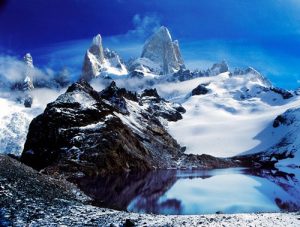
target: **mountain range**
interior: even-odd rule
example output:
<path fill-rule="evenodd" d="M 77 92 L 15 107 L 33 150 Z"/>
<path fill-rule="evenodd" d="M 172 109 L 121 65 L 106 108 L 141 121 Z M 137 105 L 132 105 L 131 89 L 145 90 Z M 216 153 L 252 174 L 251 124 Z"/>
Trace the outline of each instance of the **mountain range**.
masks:
<path fill-rule="evenodd" d="M 178 40 L 173 40 L 167 27 L 161 27 L 146 41 L 140 57 L 126 62 L 114 51 L 104 48 L 100 34 L 95 36 L 83 59 L 82 71 L 79 80 L 72 83 L 65 69 L 52 78 L 36 77 L 33 59 L 29 53 L 25 55 L 22 79 L 9 84 L 1 83 L 8 91 L 17 95 L 0 97 L 0 107 L 6 110 L 0 113 L 1 122 L 0 129 L 1 153 L 12 154 L 20 157 L 21 161 L 28 165 L 51 174 L 61 174 L 72 177 L 83 174 L 87 175 L 134 170 L 181 168 L 215 168 L 241 166 L 250 166 L 254 168 L 285 166 L 298 167 L 300 162 L 300 138 L 297 133 L 300 126 L 300 98 L 297 91 L 288 91 L 274 86 L 267 78 L 252 67 L 231 70 L 226 61 L 214 64 L 210 69 L 199 71 L 192 71 L 186 68 Z M 41 105 L 35 92 L 45 88 L 57 91 L 57 95 L 47 99 L 47 106 Z"/>

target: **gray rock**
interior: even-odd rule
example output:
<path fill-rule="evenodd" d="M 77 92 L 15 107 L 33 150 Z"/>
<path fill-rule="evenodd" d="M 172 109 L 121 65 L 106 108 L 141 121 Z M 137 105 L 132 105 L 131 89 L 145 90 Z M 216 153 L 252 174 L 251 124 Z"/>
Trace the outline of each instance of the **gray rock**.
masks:
<path fill-rule="evenodd" d="M 212 76 L 217 75 L 221 73 L 228 72 L 229 70 L 228 63 L 227 65 L 226 61 L 223 60 L 223 61 L 219 63 L 215 63 L 210 70 L 210 75 Z"/>
<path fill-rule="evenodd" d="M 100 33 L 93 38 L 93 39 L 91 47 L 88 49 L 85 55 L 83 65 L 81 78 L 85 79 L 85 80 L 89 81 L 94 78 L 99 74 L 101 69 L 104 62 L 104 53 L 102 43 L 102 39 Z"/>
<path fill-rule="evenodd" d="M 193 95 L 191 96 L 199 95 L 203 95 L 208 93 L 209 92 L 209 88 L 208 90 L 204 85 L 201 84 L 199 85 L 194 89 L 193 89 L 191 94 Z"/>
<path fill-rule="evenodd" d="M 185 67 L 180 51 L 178 41 L 172 41 L 172 39 L 168 29 L 162 26 L 162 27 L 147 40 L 144 46 L 141 58 L 146 58 L 159 65 L 161 70 L 160 74 L 164 74 L 163 75 L 176 72 L 178 70 Z"/>
<path fill-rule="evenodd" d="M 25 97 L 24 102 L 24 106 L 27 108 L 31 108 L 33 102 L 33 98 L 30 94 L 26 94 Z"/>
<path fill-rule="evenodd" d="M 127 69 L 125 65 L 122 60 L 117 53 L 108 49 L 103 49 L 102 40 L 102 39 L 99 33 L 98 35 L 93 38 L 93 41 L 91 46 L 87 51 L 84 58 L 84 61 L 82 69 L 81 79 L 83 79 L 87 81 L 89 81 L 101 75 L 101 74 L 105 74 L 109 69 L 114 68 L 118 73 L 123 75 L 127 74 Z M 103 75 L 104 77 L 108 77 L 108 75 Z"/>

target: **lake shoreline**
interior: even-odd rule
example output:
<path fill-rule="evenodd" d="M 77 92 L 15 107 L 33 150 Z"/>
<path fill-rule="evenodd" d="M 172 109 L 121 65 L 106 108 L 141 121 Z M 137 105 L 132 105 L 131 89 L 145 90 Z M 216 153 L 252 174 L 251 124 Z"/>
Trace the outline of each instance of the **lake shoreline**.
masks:
<path fill-rule="evenodd" d="M 199 215 L 166 215 L 142 214 L 97 207 L 90 205 L 91 199 L 85 195 L 73 184 L 62 179 L 59 180 L 49 176 L 42 174 L 23 164 L 5 155 L 0 155 L 0 226 L 46 226 L 51 225 L 82 226 L 86 225 L 93 226 L 224 226 L 300 226 L 300 212 L 286 213 L 261 213 L 239 214 L 221 214 Z"/>

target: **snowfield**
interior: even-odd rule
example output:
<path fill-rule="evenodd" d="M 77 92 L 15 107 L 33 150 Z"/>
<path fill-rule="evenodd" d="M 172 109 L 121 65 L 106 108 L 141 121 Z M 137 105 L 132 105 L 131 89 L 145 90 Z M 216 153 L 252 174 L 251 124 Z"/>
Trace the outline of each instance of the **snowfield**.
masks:
<path fill-rule="evenodd" d="M 166 77 L 159 80 L 154 85 L 157 89 L 159 94 L 167 100 L 180 103 L 186 110 L 182 120 L 175 122 L 170 122 L 167 127 L 170 133 L 181 145 L 186 147 L 186 153 L 197 154 L 207 154 L 218 157 L 230 157 L 243 154 L 250 154 L 269 150 L 282 140 L 292 130 L 290 126 L 284 126 L 277 128 L 272 127 L 275 118 L 289 109 L 300 107 L 300 96 L 295 96 L 288 99 L 284 99 L 281 94 L 275 92 L 269 89 L 270 85 L 268 81 L 254 71 L 254 72 L 244 75 L 232 75 L 228 72 L 220 74 L 216 76 L 201 77 L 181 82 L 167 82 Z M 41 98 L 36 98 L 33 109 L 26 109 L 21 105 L 1 97 L 0 105 L 4 111 L 0 112 L 1 125 L 0 132 L 1 146 L 0 144 L 1 153 L 11 153 L 19 155 L 25 140 L 28 126 L 31 120 L 40 113 L 48 102 L 55 99 L 56 92 L 46 97 L 47 101 L 40 101 Z M 191 96 L 192 90 L 201 84 L 209 90 L 207 94 Z M 124 87 L 128 86 L 131 88 L 137 79 L 127 79 L 125 84 L 122 79 L 118 79 L 117 83 Z M 281 161 L 282 165 L 298 165 L 297 158 L 286 161 Z M 43 92 L 36 90 L 35 98 L 43 96 Z M 296 135 L 294 135 L 294 142 L 300 146 Z M 84 97 L 76 97 L 79 99 L 84 99 Z M 90 104 L 87 99 L 86 106 Z M 142 88 L 138 87 L 137 92 Z M 294 128 L 299 126 L 293 125 Z"/>
<path fill-rule="evenodd" d="M 186 110 L 182 120 L 177 122 L 171 122 L 168 127 L 171 134 L 182 146 L 186 146 L 186 152 L 194 154 L 207 154 L 219 157 L 231 157 L 236 155 L 254 153 L 264 151 L 277 143 L 285 134 L 285 127 L 279 130 L 272 127 L 273 122 L 276 117 L 290 108 L 300 107 L 300 97 L 295 97 L 288 99 L 283 99 L 280 94 L 263 90 L 266 85 L 264 81 L 251 75 L 235 76 L 229 76 L 229 73 L 224 73 L 217 76 L 198 78 L 182 82 L 172 83 L 165 83 L 157 85 L 158 93 L 170 100 L 180 102 Z M 190 95 L 193 88 L 196 88 L 199 84 L 203 84 L 210 90 L 209 94 L 193 96 Z"/>
<path fill-rule="evenodd" d="M 34 99 L 32 108 L 25 108 L 23 103 L 18 103 L 16 100 L 17 95 L 11 92 L 8 94 L 3 92 L 0 97 L 0 153 L 5 154 L 13 154 L 18 156 L 21 155 L 28 131 L 29 125 L 33 118 L 42 113 L 47 104 L 48 103 L 56 99 L 59 94 L 64 92 L 64 89 L 59 91 L 52 89 L 48 89 L 36 89 L 32 92 Z"/>
<path fill-rule="evenodd" d="M 25 108 L 23 104 L 19 104 L 13 101 L 7 100 L 9 99 L 0 98 L 0 109 L 1 107 L 0 116 L 0 153 L 9 154 L 20 155 L 23 149 L 23 146 L 25 142 L 29 125 L 32 119 L 43 111 L 42 109 L 37 107 L 35 108 Z"/>

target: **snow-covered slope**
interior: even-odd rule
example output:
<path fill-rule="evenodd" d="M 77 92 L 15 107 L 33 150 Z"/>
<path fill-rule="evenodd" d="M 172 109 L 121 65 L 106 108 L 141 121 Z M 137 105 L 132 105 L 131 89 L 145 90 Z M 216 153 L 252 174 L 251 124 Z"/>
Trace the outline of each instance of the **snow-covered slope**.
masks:
<path fill-rule="evenodd" d="M 182 103 L 187 112 L 183 116 L 183 120 L 169 124 L 169 131 L 182 146 L 186 146 L 186 152 L 196 154 L 208 154 L 219 157 L 229 157 L 241 154 L 258 152 L 263 151 L 276 144 L 284 135 L 283 130 L 277 130 L 278 132 L 274 133 L 275 129 L 272 127 L 273 121 L 277 115 L 294 106 L 300 106 L 300 100 L 297 96 L 289 99 L 284 99 L 282 95 L 272 89 L 264 78 L 255 73 L 249 73 L 241 75 L 232 75 L 228 72 L 215 76 L 198 78 L 182 82 L 161 84 L 157 85 L 158 92 L 166 98 Z M 191 91 L 199 85 L 201 84 L 207 88 L 209 92 L 203 95 L 198 95 L 192 96 Z"/>
<path fill-rule="evenodd" d="M 91 47 L 86 51 L 81 78 L 91 82 L 102 89 L 114 79 L 118 86 L 137 92 L 149 88 L 157 88 L 159 95 L 168 101 L 181 103 L 186 110 L 182 120 L 168 123 L 168 129 L 171 135 L 178 141 L 181 146 L 186 146 L 186 154 L 207 154 L 218 157 L 230 157 L 238 155 L 246 155 L 261 152 L 267 152 L 272 153 L 296 150 L 300 141 L 297 136 L 297 130 L 300 126 L 298 115 L 298 109 L 287 111 L 292 108 L 300 108 L 300 97 L 288 91 L 273 87 L 270 81 L 254 69 L 250 67 L 243 70 L 239 69 L 229 72 L 229 67 L 225 61 L 215 64 L 209 69 L 205 71 L 191 71 L 186 69 L 180 51 L 178 41 L 173 41 L 167 28 L 162 27 L 145 42 L 141 57 L 128 63 L 128 69 L 117 53 L 108 49 L 103 49 L 101 36 L 97 35 L 93 39 Z M 0 129 L 1 153 L 13 153 L 17 154 L 21 151 L 30 120 L 45 107 L 45 99 L 47 104 L 54 99 L 46 97 L 42 104 L 36 99 L 32 110 L 26 110 L 21 106 L 10 99 L 0 98 L 0 108 L 4 109 L 0 114 L 1 125 Z M 33 88 L 32 81 L 35 87 L 42 87 L 37 84 L 43 84 L 42 80 L 33 81 L 30 76 L 26 76 L 25 82 L 26 88 L 32 97 L 37 91 Z M 286 112 L 283 117 L 295 119 L 292 124 L 287 125 L 283 122 L 280 127 L 273 127 L 274 118 Z M 27 68 L 26 75 L 33 69 L 32 58 L 28 53 L 24 59 Z M 44 98 L 45 94 L 40 93 L 36 97 Z M 288 138 L 288 144 L 280 146 Z M 297 154 L 293 160 L 300 161 Z"/>
<path fill-rule="evenodd" d="M 278 154 L 279 156 L 283 155 L 285 157 L 290 157 L 286 159 L 279 161 L 278 166 L 295 166 L 300 167 L 300 138 L 299 134 L 300 124 L 300 104 L 295 108 L 291 108 L 276 117 L 273 123 L 273 135 L 280 138 L 280 139 L 276 141 L 276 144 L 269 148 L 264 154 Z"/>
<path fill-rule="evenodd" d="M 31 94 L 34 100 L 33 104 L 31 108 L 27 108 L 23 105 L 22 100 L 17 99 L 21 95 L 16 91 L 0 91 L 0 98 L 0 153 L 13 154 L 19 156 L 23 150 L 23 148 L 26 138 L 30 122 L 31 122 L 33 118 L 42 113 L 48 102 L 56 99 L 58 95 L 62 93 L 65 89 L 60 90 L 48 89 L 46 88 L 42 89 L 34 89 Z"/>
<path fill-rule="evenodd" d="M 0 98 L 0 105 L 1 109 L 0 114 L 0 153 L 20 155 L 23 149 L 23 146 L 25 142 L 29 125 L 31 121 L 34 117 L 42 112 L 42 109 L 37 107 L 35 108 L 25 108 L 22 103 L 19 104 L 4 98 Z"/>

